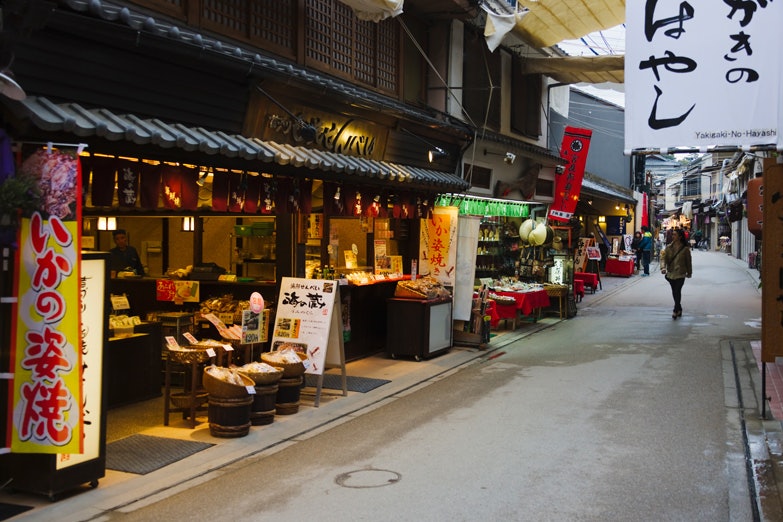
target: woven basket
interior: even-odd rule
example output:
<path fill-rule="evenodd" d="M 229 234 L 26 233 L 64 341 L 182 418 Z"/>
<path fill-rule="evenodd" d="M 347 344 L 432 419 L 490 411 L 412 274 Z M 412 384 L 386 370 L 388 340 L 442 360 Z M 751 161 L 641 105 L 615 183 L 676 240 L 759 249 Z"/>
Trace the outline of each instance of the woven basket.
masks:
<path fill-rule="evenodd" d="M 263 352 L 261 355 L 261 360 L 266 363 L 274 367 L 279 368 L 283 371 L 282 378 L 289 378 L 301 376 L 305 373 L 305 369 L 303 361 L 307 360 L 307 354 L 296 352 L 300 358 L 302 362 L 296 363 L 282 363 L 274 359 L 273 352 Z"/>
<path fill-rule="evenodd" d="M 240 372 L 236 372 L 244 383 L 241 385 L 232 384 L 217 378 L 210 373 L 210 366 L 204 369 L 203 380 L 203 386 L 211 396 L 223 398 L 239 398 L 248 396 L 247 386 L 255 386 L 255 382 L 249 377 Z"/>
<path fill-rule="evenodd" d="M 192 362 L 201 363 L 205 362 L 210 358 L 205 348 L 192 349 L 186 348 L 180 348 L 178 349 L 168 349 L 168 357 L 171 362 L 182 364 L 191 364 Z"/>
<path fill-rule="evenodd" d="M 254 381 L 256 386 L 264 386 L 274 384 L 280 381 L 284 373 L 281 368 L 275 367 L 278 371 L 256 372 L 250 372 L 246 370 L 241 370 L 241 372 L 249 377 Z"/>

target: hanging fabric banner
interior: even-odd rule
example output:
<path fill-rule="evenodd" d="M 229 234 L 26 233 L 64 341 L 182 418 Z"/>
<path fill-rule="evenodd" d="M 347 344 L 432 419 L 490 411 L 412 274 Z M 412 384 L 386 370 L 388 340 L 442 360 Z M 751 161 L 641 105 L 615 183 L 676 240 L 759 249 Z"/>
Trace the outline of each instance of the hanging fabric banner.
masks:
<path fill-rule="evenodd" d="M 429 218 L 421 220 L 420 235 L 419 274 L 432 276 L 445 286 L 454 287 L 456 279 L 457 234 L 459 207 L 435 207 Z"/>
<path fill-rule="evenodd" d="M 626 3 L 626 35 L 625 84 L 626 100 L 625 119 L 626 153 L 645 148 L 663 149 L 681 147 L 707 148 L 714 146 L 744 146 L 781 145 L 781 82 L 779 50 L 783 41 L 779 28 L 783 25 L 783 3 L 777 1 L 667 2 L 645 0 Z"/>
<path fill-rule="evenodd" d="M 592 131 L 588 129 L 577 128 L 568 126 L 565 130 L 561 147 L 560 156 L 568 161 L 562 172 L 555 172 L 555 194 L 548 215 L 548 219 L 568 222 L 575 211 L 580 194 Z"/>
<path fill-rule="evenodd" d="M 487 17 L 484 32 L 487 45 L 490 51 L 494 51 L 501 43 L 506 34 L 510 32 L 528 11 L 519 12 L 516 0 L 486 0 L 480 4 L 483 10 L 487 13 Z"/>
<path fill-rule="evenodd" d="M 11 360 L 14 376 L 9 408 L 10 415 L 9 430 L 11 452 L 23 453 L 81 453 L 83 446 L 83 418 L 80 283 L 79 251 L 81 224 L 81 176 L 79 159 L 76 153 L 50 149 L 35 152 L 22 163 L 20 173 L 37 178 L 42 198 L 40 208 L 28 216 L 22 218 L 18 256 L 18 302 L 15 308 Z"/>

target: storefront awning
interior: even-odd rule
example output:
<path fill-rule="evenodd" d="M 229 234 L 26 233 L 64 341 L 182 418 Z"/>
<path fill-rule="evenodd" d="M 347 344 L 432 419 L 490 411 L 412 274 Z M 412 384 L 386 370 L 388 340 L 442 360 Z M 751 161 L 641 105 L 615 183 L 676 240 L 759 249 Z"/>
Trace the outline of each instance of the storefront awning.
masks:
<path fill-rule="evenodd" d="M 163 149 L 174 149 L 248 161 L 248 171 L 261 169 L 255 162 L 316 170 L 361 178 L 371 178 L 379 181 L 404 184 L 417 188 L 446 192 L 465 191 L 470 185 L 456 174 L 380 161 L 251 138 L 240 135 L 230 135 L 223 132 L 191 127 L 176 123 L 167 123 L 157 119 L 144 119 L 131 114 L 120 115 L 104 108 L 88 109 L 74 103 L 57 104 L 44 97 L 30 96 L 21 102 L 27 109 L 29 118 L 36 127 L 47 132 L 63 132 L 83 138 L 95 137 L 114 142 L 126 141 L 139 145 L 149 145 Z"/>
<path fill-rule="evenodd" d="M 540 48 L 549 47 L 565 40 L 576 39 L 595 31 L 603 30 L 622 24 L 625 20 L 625 0 L 518 0 L 518 5 L 528 11 L 519 18 L 513 32 L 532 46 Z"/>
<path fill-rule="evenodd" d="M 523 74 L 542 74 L 550 77 L 561 83 L 567 84 L 578 83 L 589 83 L 593 84 L 606 82 L 615 83 L 624 83 L 624 56 L 612 55 L 604 56 L 566 57 L 530 58 L 523 60 Z"/>
<path fill-rule="evenodd" d="M 634 198 L 611 186 L 606 183 L 602 183 L 594 178 L 592 179 L 584 178 L 582 184 L 582 192 L 586 195 L 602 198 L 616 200 L 623 203 L 636 204 L 636 200 Z"/>

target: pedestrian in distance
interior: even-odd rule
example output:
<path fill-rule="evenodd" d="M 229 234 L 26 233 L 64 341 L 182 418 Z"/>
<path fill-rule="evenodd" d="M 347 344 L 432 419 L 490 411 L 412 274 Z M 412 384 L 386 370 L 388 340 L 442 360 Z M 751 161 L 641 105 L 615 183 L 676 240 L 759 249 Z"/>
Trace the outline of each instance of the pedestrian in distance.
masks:
<path fill-rule="evenodd" d="M 678 229 L 674 231 L 672 242 L 667 246 L 661 259 L 661 273 L 664 274 L 671 288 L 674 305 L 671 319 L 675 320 L 682 315 L 681 297 L 685 279 L 692 277 L 692 260 L 690 247 L 688 244 L 683 230 Z"/>
<path fill-rule="evenodd" d="M 649 268 L 651 259 L 653 244 L 653 239 L 649 227 L 643 225 L 642 230 L 642 237 L 639 244 L 639 248 L 642 253 L 642 265 L 644 270 L 642 277 L 650 276 Z"/>
<path fill-rule="evenodd" d="M 642 252 L 639 247 L 641 241 L 642 235 L 640 231 L 635 231 L 631 244 L 631 249 L 635 255 L 635 269 L 638 271 L 641 267 L 642 256 Z"/>

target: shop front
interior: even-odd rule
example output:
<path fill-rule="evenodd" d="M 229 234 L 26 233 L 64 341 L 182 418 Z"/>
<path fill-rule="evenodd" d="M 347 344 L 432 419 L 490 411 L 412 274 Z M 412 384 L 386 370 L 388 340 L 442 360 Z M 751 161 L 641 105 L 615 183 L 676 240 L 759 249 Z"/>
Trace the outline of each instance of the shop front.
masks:
<path fill-rule="evenodd" d="M 225 56 L 204 60 L 211 70 L 193 70 L 182 57 L 193 51 L 186 43 L 157 40 L 148 34 L 136 44 L 122 39 L 129 30 L 95 17 L 54 11 L 34 38 L 17 42 L 17 78 L 27 92 L 26 100 L 3 100 L 3 129 L 12 141 L 13 159 L 19 162 L 39 151 L 63 151 L 80 157 L 82 210 L 78 236 L 83 257 L 112 250 L 120 230 L 136 253 L 141 269 L 118 265 L 107 271 L 107 330 L 103 343 L 106 405 L 113 409 L 161 395 L 163 386 L 169 399 L 169 385 L 181 388 L 185 405 L 167 404 L 193 421 L 204 406 L 196 389 L 204 364 L 245 364 L 270 348 L 269 321 L 264 336 L 250 342 L 225 337 L 219 326 L 239 327 L 249 303 L 259 295 L 273 315 L 279 301 L 281 278 L 340 280 L 342 336 L 347 362 L 384 351 L 387 340 L 387 303 L 394 295 L 397 281 L 409 278 L 419 254 L 420 220 L 430 216 L 438 193 L 466 191 L 468 183 L 455 173 L 459 154 L 470 136 L 462 126 L 382 97 L 346 87 L 335 88 L 333 80 L 257 56 L 241 64 Z M 224 343 L 210 357 L 170 362 L 169 347 L 197 344 L 208 339 Z M 58 54 L 91 58 L 76 63 L 69 78 L 46 66 L 57 59 L 39 55 L 42 48 Z M 430 143 L 451 156 L 432 163 L 426 159 Z M 117 62 L 137 67 L 138 75 L 115 74 Z M 8 373 L 10 345 L 2 344 L 3 373 Z M 99 46 L 103 53 L 84 53 Z"/>

